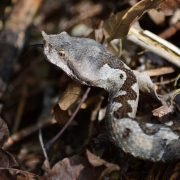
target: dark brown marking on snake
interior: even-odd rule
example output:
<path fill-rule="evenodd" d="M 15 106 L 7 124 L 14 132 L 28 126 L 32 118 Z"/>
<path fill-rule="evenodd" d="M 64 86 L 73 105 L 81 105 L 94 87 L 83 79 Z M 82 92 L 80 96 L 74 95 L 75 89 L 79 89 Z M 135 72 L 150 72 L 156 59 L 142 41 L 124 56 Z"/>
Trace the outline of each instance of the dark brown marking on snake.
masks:
<path fill-rule="evenodd" d="M 128 138 L 131 132 L 132 131 L 128 128 L 126 128 L 123 133 L 123 135 L 122 133 L 123 138 Z"/>
<path fill-rule="evenodd" d="M 118 110 L 114 112 L 114 116 L 118 119 L 123 118 L 121 117 L 125 117 L 129 116 L 126 114 L 129 113 L 133 111 L 132 106 L 128 104 L 128 100 L 136 100 L 137 96 L 137 94 L 132 88 L 133 84 L 137 83 L 136 78 L 132 72 L 131 70 L 124 68 L 123 67 L 123 71 L 125 71 L 127 75 L 127 76 L 126 80 L 124 84 L 121 88 L 120 91 L 125 91 L 126 93 L 125 95 L 121 95 L 117 97 L 116 97 L 112 100 L 116 102 L 123 104 L 122 105 Z"/>
<path fill-rule="evenodd" d="M 49 47 L 48 52 L 50 53 L 52 50 L 52 45 L 48 45 Z"/>
<path fill-rule="evenodd" d="M 139 123 L 139 125 L 145 134 L 151 135 L 155 134 L 159 131 L 160 127 L 156 124 L 155 126 L 148 127 L 144 124 L 146 123 Z"/>
<path fill-rule="evenodd" d="M 120 69 L 125 72 L 127 77 L 126 76 L 126 81 L 125 81 L 123 86 L 121 87 L 119 91 L 125 91 L 126 93 L 125 95 L 121 95 L 112 99 L 113 102 L 117 102 L 121 104 L 123 106 L 118 109 L 118 110 L 113 113 L 115 118 L 120 119 L 123 117 L 127 117 L 129 115 L 126 113 L 130 113 L 133 110 L 130 104 L 128 104 L 128 100 L 136 100 L 137 96 L 137 92 L 135 92 L 132 88 L 132 87 L 137 81 L 135 76 L 131 69 L 130 69 L 127 67 L 125 67 L 124 63 L 117 58 L 110 54 L 106 54 L 107 57 L 104 59 L 103 60 L 103 65 L 107 63 L 110 67 L 116 69 Z M 122 77 L 123 78 L 121 73 L 120 77 L 120 81 Z M 114 59 L 114 61 L 111 61 L 111 59 Z M 110 58 L 110 62 L 109 60 Z M 102 64 L 101 65 L 102 67 Z"/>

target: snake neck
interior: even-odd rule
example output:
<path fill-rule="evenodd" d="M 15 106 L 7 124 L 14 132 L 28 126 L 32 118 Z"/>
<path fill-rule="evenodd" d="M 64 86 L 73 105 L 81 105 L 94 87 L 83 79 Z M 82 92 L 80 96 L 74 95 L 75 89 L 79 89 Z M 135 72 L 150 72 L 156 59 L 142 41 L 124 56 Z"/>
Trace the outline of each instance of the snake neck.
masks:
<path fill-rule="evenodd" d="M 139 88 L 134 73 L 129 69 L 125 69 L 127 77 L 126 80 L 120 89 L 110 94 L 110 99 L 107 111 L 106 121 L 108 125 L 110 131 L 111 137 L 114 142 L 118 146 L 124 150 L 122 151 L 132 154 L 133 156 L 154 161 L 158 161 L 162 160 L 163 161 L 173 159 L 177 157 L 178 160 L 180 158 L 180 154 L 178 150 L 180 146 L 179 136 L 173 132 L 170 128 L 163 125 L 159 125 L 150 123 L 144 123 L 144 129 L 142 128 L 142 124 L 138 123 L 135 118 L 138 104 L 139 96 Z"/>
<path fill-rule="evenodd" d="M 121 119 L 126 117 L 131 118 L 135 118 L 138 105 L 139 95 L 139 89 L 136 77 L 132 71 L 132 70 L 124 68 L 123 70 L 124 70 L 127 76 L 126 80 L 120 89 L 112 93 L 110 93 L 110 102 L 108 108 L 108 110 L 112 120 L 116 121 L 121 120 Z"/>

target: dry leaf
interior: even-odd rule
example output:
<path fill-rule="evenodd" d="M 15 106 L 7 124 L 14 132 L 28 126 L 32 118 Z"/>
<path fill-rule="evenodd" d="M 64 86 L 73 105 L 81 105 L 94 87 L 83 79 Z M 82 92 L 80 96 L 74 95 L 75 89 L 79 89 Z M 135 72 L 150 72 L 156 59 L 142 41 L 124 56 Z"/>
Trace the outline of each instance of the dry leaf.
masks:
<path fill-rule="evenodd" d="M 117 39 L 121 38 L 127 35 L 130 27 L 133 21 L 138 19 L 147 11 L 154 8 L 157 8 L 161 2 L 165 1 L 163 0 L 142 0 L 129 9 L 125 11 L 117 13 L 117 14 L 112 16 L 108 19 L 105 21 L 104 26 L 105 35 L 108 40 Z"/>
<path fill-rule="evenodd" d="M 102 170 L 100 177 L 97 179 L 104 179 L 105 177 L 106 176 L 115 171 L 119 171 L 120 169 L 120 167 L 116 164 L 110 163 L 102 159 L 96 155 L 92 153 L 88 150 L 87 149 L 86 153 L 88 160 L 91 165 L 95 167 L 104 166 L 106 167 Z"/>
<path fill-rule="evenodd" d="M 86 150 L 86 154 L 89 162 L 92 166 L 97 167 L 104 165 L 105 165 L 106 161 L 105 161 L 98 156 L 92 153 L 88 150 Z"/>
<path fill-rule="evenodd" d="M 111 163 L 107 162 L 104 160 L 93 154 L 89 151 L 87 150 L 86 154 L 88 159 L 88 160 L 78 155 L 74 155 L 74 156 L 68 158 L 64 158 L 64 159 L 55 164 L 51 170 L 47 170 L 47 172 L 44 177 L 45 180 L 47 179 L 49 180 L 53 179 L 54 180 L 64 179 L 69 180 L 82 180 L 86 179 L 87 180 L 98 179 L 102 179 L 104 176 L 109 174 L 114 171 L 118 171 L 120 169 L 118 165 Z"/>
<path fill-rule="evenodd" d="M 162 11 L 158 11 L 155 9 L 153 9 L 148 12 L 148 13 L 150 17 L 153 21 L 155 23 L 158 25 L 160 25 L 164 23 L 165 21 L 165 15 Z"/>
<path fill-rule="evenodd" d="M 160 107 L 156 109 L 155 108 L 152 112 L 154 117 L 155 116 L 156 116 L 160 118 L 170 113 L 173 113 L 174 111 L 174 110 L 173 106 L 170 106 L 164 105 Z"/>
<path fill-rule="evenodd" d="M 10 180 L 14 179 L 19 180 L 34 180 L 41 179 L 36 175 L 27 171 L 19 170 L 20 169 L 6 168 L 1 168 L 0 171 L 0 176 L 1 174 L 0 180 Z"/>
<path fill-rule="evenodd" d="M 74 82 L 70 84 L 69 84 L 59 101 L 57 105 L 53 108 L 53 114 L 55 118 L 56 121 L 61 124 L 65 124 L 69 119 L 68 111 L 66 111 L 77 102 L 80 96 L 81 92 L 81 88 L 80 84 Z"/>
<path fill-rule="evenodd" d="M 7 168 L 17 166 L 17 163 L 14 157 L 9 153 L 8 152 L 1 149 L 0 150 L 0 167 L 5 168 Z"/>
<path fill-rule="evenodd" d="M 176 72 L 174 71 L 176 70 L 172 67 L 161 67 L 159 68 L 147 70 L 145 71 L 150 77 L 155 76 L 159 76 L 168 74 Z"/>
<path fill-rule="evenodd" d="M 69 84 L 62 97 L 60 98 L 59 103 L 58 102 L 60 108 L 65 111 L 66 110 L 75 103 L 78 99 L 80 95 L 81 91 L 81 86 L 79 84 L 75 83 L 70 83 L 72 84 Z"/>
<path fill-rule="evenodd" d="M 99 178 L 99 170 L 94 168 L 90 165 L 86 159 L 78 155 L 74 155 L 74 156 L 68 158 L 64 158 L 64 159 L 56 163 L 51 170 L 48 171 L 44 177 L 44 179 L 51 180 L 60 180 L 58 179 L 67 180 L 88 180 L 97 179 L 98 176 Z"/>
<path fill-rule="evenodd" d="M 61 124 L 62 125 L 66 124 L 69 119 L 68 111 L 64 111 L 60 109 L 59 105 L 55 105 L 53 109 L 53 115 L 57 123 Z"/>

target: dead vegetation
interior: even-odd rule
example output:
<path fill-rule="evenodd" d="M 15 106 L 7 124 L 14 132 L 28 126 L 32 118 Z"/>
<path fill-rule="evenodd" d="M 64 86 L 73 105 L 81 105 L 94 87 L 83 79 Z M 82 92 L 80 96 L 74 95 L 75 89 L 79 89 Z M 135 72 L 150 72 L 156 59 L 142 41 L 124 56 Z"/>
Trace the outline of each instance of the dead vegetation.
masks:
<path fill-rule="evenodd" d="M 149 74 L 155 84 L 144 86 L 145 91 L 152 91 L 152 97 L 141 91 L 137 117 L 141 120 L 143 118 L 155 120 L 161 123 L 166 123 L 171 119 L 175 122 L 173 128 L 180 134 L 180 79 L 180 54 L 178 34 L 180 27 L 179 21 L 180 17 L 179 0 L 126 0 L 120 1 L 70 0 L 64 1 L 52 0 L 1 0 L 0 7 L 0 132 L 0 179 L 64 179 L 68 180 L 75 179 L 81 180 L 88 179 L 146 179 L 150 180 L 165 179 L 175 180 L 180 178 L 180 162 L 154 163 L 140 160 L 122 152 L 109 140 L 107 130 L 104 122 L 105 110 L 107 103 L 107 95 L 105 91 L 95 88 L 88 88 L 77 83 L 72 80 L 56 67 L 47 62 L 41 48 L 37 45 L 42 43 L 41 31 L 43 30 L 50 34 L 66 31 L 74 36 L 94 38 L 123 60 L 131 68 L 140 72 Z M 156 99 L 157 95 L 160 101 Z"/>

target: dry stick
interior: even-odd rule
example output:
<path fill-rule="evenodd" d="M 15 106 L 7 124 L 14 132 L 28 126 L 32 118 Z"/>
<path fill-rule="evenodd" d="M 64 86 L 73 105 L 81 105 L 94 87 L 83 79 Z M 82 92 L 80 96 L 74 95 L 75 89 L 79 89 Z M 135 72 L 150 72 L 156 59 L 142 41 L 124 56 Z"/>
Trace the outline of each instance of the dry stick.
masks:
<path fill-rule="evenodd" d="M 150 77 L 155 76 L 159 76 L 169 74 L 175 72 L 175 69 L 171 67 L 163 67 L 159 68 L 146 70 L 145 71 Z"/>
<path fill-rule="evenodd" d="M 174 78 L 160 82 L 153 83 L 156 85 L 164 85 L 169 84 L 175 82 L 177 78 Z"/>
<path fill-rule="evenodd" d="M 47 164 L 46 166 L 49 170 L 50 168 L 50 162 L 45 148 L 42 136 L 42 130 L 43 129 L 39 128 L 39 139 L 42 150 Z"/>
<path fill-rule="evenodd" d="M 174 24 L 158 35 L 162 38 L 165 39 L 167 39 L 171 37 L 180 30 L 180 21 L 179 21 L 175 24 Z"/>
<path fill-rule="evenodd" d="M 64 126 L 59 132 L 59 133 L 56 134 L 55 137 L 50 140 L 45 146 L 46 149 L 49 149 L 60 137 L 67 128 L 71 123 L 72 122 L 79 111 L 80 108 L 84 101 L 86 100 L 91 88 L 89 87 L 88 87 L 81 100 L 79 104 L 72 115 L 68 121 Z"/>
<path fill-rule="evenodd" d="M 51 124 L 52 122 L 51 123 L 51 119 L 51 118 L 44 121 L 40 122 L 37 126 L 37 123 L 31 126 L 29 126 L 26 128 L 25 128 L 10 136 L 6 142 L 3 147 L 3 149 L 7 149 L 14 145 L 15 143 L 19 142 L 25 138 L 35 133 L 40 129 L 38 128 L 43 128 Z"/>
<path fill-rule="evenodd" d="M 134 27 L 131 27 L 128 34 L 127 39 L 153 52 L 166 59 L 166 60 L 180 68 L 180 49 L 171 43 L 163 39 L 149 31 L 145 30 L 138 29 Z"/>

